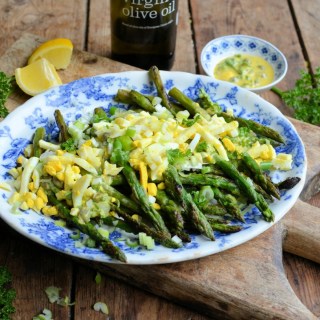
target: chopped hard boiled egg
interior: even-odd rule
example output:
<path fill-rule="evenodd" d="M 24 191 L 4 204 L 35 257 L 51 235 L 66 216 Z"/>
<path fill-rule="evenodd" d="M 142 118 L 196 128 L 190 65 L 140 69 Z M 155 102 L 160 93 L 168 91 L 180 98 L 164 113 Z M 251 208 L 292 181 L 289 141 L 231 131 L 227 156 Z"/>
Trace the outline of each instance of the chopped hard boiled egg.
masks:
<path fill-rule="evenodd" d="M 76 207 L 80 207 L 82 203 L 82 199 L 86 190 L 87 190 L 91 182 L 92 178 L 92 176 L 88 174 L 83 176 L 79 179 L 76 182 L 73 187 L 72 192 L 73 207 L 78 208 Z"/>
<path fill-rule="evenodd" d="M 290 170 L 292 166 L 292 155 L 290 154 L 279 153 L 277 156 L 272 159 L 272 164 L 275 169 L 282 170 Z"/>
<path fill-rule="evenodd" d="M 257 142 L 253 144 L 253 145 L 248 151 L 252 158 L 257 159 L 266 160 L 270 160 L 276 157 L 276 153 L 272 145 L 268 144 L 262 144 L 262 145 L 258 142 Z"/>

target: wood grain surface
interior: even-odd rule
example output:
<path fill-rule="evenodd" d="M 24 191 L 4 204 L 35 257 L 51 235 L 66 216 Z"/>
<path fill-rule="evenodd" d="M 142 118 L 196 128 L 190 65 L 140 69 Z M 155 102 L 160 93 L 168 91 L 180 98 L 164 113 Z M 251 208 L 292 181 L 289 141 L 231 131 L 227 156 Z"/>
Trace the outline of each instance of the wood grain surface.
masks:
<path fill-rule="evenodd" d="M 140 283 L 142 291 L 115 279 L 115 270 L 109 270 L 110 275 L 104 277 L 100 287 L 95 284 L 93 279 L 96 272 L 92 267 L 82 265 L 24 239 L 0 222 L 0 264 L 6 264 L 13 271 L 15 284 L 18 290 L 16 319 L 28 319 L 45 306 L 52 309 L 56 319 L 103 319 L 102 315 L 92 311 L 92 304 L 99 299 L 106 300 L 115 319 L 206 319 L 200 313 L 208 311 L 204 305 L 195 305 L 191 295 L 187 302 L 189 309 L 182 308 L 177 305 L 144 292 L 151 289 Z M 306 58 L 312 59 L 312 67 L 316 68 L 316 54 L 319 50 L 319 44 L 312 40 L 317 31 L 318 19 L 312 12 L 314 7 L 308 2 L 305 10 L 301 10 L 306 2 L 298 1 L 281 2 L 275 1 L 264 2 L 260 1 L 192 1 L 180 1 L 180 17 L 177 47 L 177 60 L 173 69 L 194 72 L 201 72 L 198 59 L 202 47 L 210 39 L 224 34 L 241 33 L 252 34 L 271 41 L 283 50 L 289 61 L 288 77 L 280 84 L 285 89 L 293 85 L 300 68 L 304 67 Z M 108 6 L 110 1 L 70 1 L 66 4 L 61 2 L 33 0 L 35 1 L 1 1 L 0 6 L 1 11 L 0 22 L 2 27 L 0 54 L 2 54 L 26 31 L 37 34 L 42 38 L 65 36 L 71 38 L 77 50 L 87 50 L 92 53 L 85 54 L 75 65 L 83 68 L 77 75 L 110 71 L 113 66 L 91 54 L 107 56 L 110 54 Z M 284 266 L 292 287 L 294 291 L 305 305 L 316 315 L 320 316 L 319 283 L 320 274 L 318 265 L 308 260 L 285 253 Z M 77 302 L 74 308 L 61 308 L 48 304 L 43 291 L 48 284 L 60 285 L 63 293 Z M 306 245 L 299 248 L 295 240 L 290 239 L 290 233 L 286 233 L 286 228 L 295 228 L 287 222 L 277 233 L 278 237 L 285 236 L 284 249 L 291 253 L 301 249 L 301 255 L 318 262 L 319 254 L 313 250 L 306 250 Z M 228 312 L 232 318 L 238 319 L 239 310 L 235 314 L 237 305 L 235 298 L 235 306 L 228 311 L 223 304 L 216 306 L 209 300 L 206 304 L 225 310 L 216 314 L 216 319 Z M 277 106 L 288 116 L 293 114 L 269 91 L 262 96 Z M 19 93 L 14 96 L 12 106 L 27 97 Z M 307 200 L 311 205 L 319 206 L 320 202 L 317 196 Z M 276 258 L 278 268 L 282 268 L 281 259 L 283 259 L 279 248 Z M 70 74 L 76 74 L 76 68 L 72 72 L 63 74 L 64 81 L 72 80 Z M 306 27 L 297 32 L 296 23 Z M 296 310 L 304 308 L 297 300 Z M 170 292 L 171 286 L 163 289 L 163 293 Z M 316 181 L 311 195 L 317 190 Z M 309 213 L 317 214 L 312 206 Z M 305 310 L 306 318 L 312 317 Z M 189 310 L 197 307 L 197 313 Z M 312 21 L 305 24 L 311 15 Z M 312 138 L 306 141 L 313 145 Z M 121 70 L 120 66 L 116 66 L 116 71 Z M 193 265 L 191 272 L 197 271 Z M 318 138 L 319 134 L 309 136 Z M 28 269 L 32 274 L 26 276 Z M 304 239 L 308 245 L 310 239 Z M 121 271 L 116 275 L 121 278 Z M 299 210 L 295 213 L 299 218 Z M 201 258 L 197 264 L 203 263 Z M 185 288 L 182 280 L 181 288 Z M 297 229 L 296 234 L 301 235 Z"/>

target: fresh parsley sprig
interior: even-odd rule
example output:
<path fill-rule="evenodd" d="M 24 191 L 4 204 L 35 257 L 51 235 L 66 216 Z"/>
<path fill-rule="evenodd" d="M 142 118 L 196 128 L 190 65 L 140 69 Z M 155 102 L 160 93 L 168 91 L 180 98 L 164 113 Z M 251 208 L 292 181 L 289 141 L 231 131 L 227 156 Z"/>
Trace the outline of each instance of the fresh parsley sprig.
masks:
<path fill-rule="evenodd" d="M 320 67 L 318 67 L 313 75 L 306 71 L 302 70 L 300 73 L 300 78 L 296 82 L 294 88 L 287 91 L 283 91 L 276 87 L 272 87 L 272 91 L 279 95 L 286 105 L 294 109 L 294 117 L 299 120 L 310 123 L 316 125 L 320 126 Z"/>
<path fill-rule="evenodd" d="M 14 89 L 15 77 L 6 75 L 4 72 L 0 71 L 0 118 L 5 118 L 9 113 L 8 109 L 6 108 L 5 103 L 10 95 L 13 91 Z"/>
<path fill-rule="evenodd" d="M 15 312 L 15 309 L 13 305 L 13 301 L 16 297 L 16 293 L 14 289 L 10 288 L 11 276 L 10 272 L 8 270 L 5 266 L 0 266 L 0 319 L 5 320 L 9 320 L 11 319 L 10 315 Z"/>

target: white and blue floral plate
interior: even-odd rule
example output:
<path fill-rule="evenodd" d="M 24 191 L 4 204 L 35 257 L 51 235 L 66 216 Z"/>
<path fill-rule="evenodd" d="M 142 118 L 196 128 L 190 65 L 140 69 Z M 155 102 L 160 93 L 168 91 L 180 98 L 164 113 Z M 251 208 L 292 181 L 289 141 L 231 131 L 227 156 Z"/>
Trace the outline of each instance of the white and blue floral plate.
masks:
<path fill-rule="evenodd" d="M 7 182 L 12 179 L 8 172 L 11 168 L 16 166 L 16 159 L 30 142 L 35 129 L 40 126 L 44 126 L 48 134 L 54 137 L 58 132 L 54 119 L 54 110 L 59 107 L 67 121 L 71 121 L 86 113 L 91 113 L 95 107 L 102 107 L 107 109 L 117 104 L 113 98 L 119 88 L 133 88 L 147 94 L 156 94 L 156 89 L 150 80 L 146 71 L 112 74 L 106 74 L 78 80 L 52 89 L 31 99 L 15 110 L 0 123 L 0 182 Z M 275 215 L 275 223 L 281 219 L 294 204 L 303 188 L 306 174 L 306 157 L 304 147 L 298 134 L 293 126 L 275 107 L 255 94 L 225 82 L 220 82 L 206 76 L 197 75 L 180 72 L 160 72 L 167 91 L 175 85 L 192 98 L 197 98 L 200 88 L 204 88 L 212 98 L 225 108 L 232 108 L 236 115 L 254 120 L 278 130 L 285 140 L 285 145 L 278 148 L 277 152 L 291 153 L 293 157 L 293 169 L 285 172 L 275 171 L 272 176 L 275 182 L 281 181 L 287 177 L 300 177 L 301 181 L 291 190 L 283 191 L 280 201 L 276 200 L 269 205 Z M 199 258 L 226 250 L 252 239 L 271 227 L 273 223 L 265 222 L 256 207 L 249 207 L 245 216 L 245 223 L 242 231 L 232 234 L 226 234 L 215 232 L 216 241 L 213 242 L 199 235 L 192 235 L 192 241 L 179 249 L 169 249 L 157 244 L 154 250 L 146 250 L 141 247 L 133 248 L 128 247 L 123 239 L 126 235 L 119 230 L 114 230 L 110 235 L 111 240 L 125 252 L 129 264 L 153 264 L 170 263 Z M 15 214 L 11 213 L 11 207 L 7 201 L 11 193 L 0 189 L 0 217 L 8 224 L 23 235 L 38 243 L 63 253 L 80 258 L 108 263 L 118 263 L 98 249 L 76 246 L 75 241 L 71 238 L 72 230 L 58 225 L 53 219 L 46 217 L 31 210 Z"/>

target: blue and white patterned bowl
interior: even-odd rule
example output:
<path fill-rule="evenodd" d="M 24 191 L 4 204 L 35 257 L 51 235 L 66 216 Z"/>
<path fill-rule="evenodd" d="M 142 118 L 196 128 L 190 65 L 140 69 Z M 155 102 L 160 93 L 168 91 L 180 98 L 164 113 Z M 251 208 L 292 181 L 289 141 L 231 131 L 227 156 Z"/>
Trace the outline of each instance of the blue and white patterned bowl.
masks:
<path fill-rule="evenodd" d="M 248 88 L 250 91 L 257 92 L 265 91 L 274 86 L 282 80 L 286 74 L 288 66 L 286 58 L 280 50 L 270 43 L 262 39 L 253 36 L 243 35 L 228 35 L 230 36 L 225 36 L 214 39 L 208 43 L 206 45 L 203 49 L 201 55 L 201 64 L 203 69 L 207 75 L 214 77 L 213 71 L 216 65 L 222 60 L 235 54 L 249 54 L 259 56 L 261 57 L 271 64 L 274 70 L 275 77 L 273 82 L 265 86 L 257 88 Z"/>
<path fill-rule="evenodd" d="M 13 179 L 9 173 L 10 169 L 16 166 L 16 161 L 27 145 L 31 143 L 33 134 L 37 127 L 42 126 L 46 128 L 46 133 L 52 137 L 57 137 L 58 129 L 54 119 L 54 110 L 59 108 L 67 122 L 77 120 L 81 115 L 92 114 L 94 107 L 102 107 L 106 109 L 119 104 L 113 99 L 119 88 L 135 89 L 145 94 L 156 95 L 156 89 L 151 81 L 147 71 L 127 72 L 101 75 L 89 78 L 84 78 L 52 89 L 34 97 L 12 112 L 0 124 L 0 182 L 10 183 Z M 178 72 L 170 72 L 162 71 L 161 75 L 166 90 L 176 86 L 192 99 L 196 99 L 201 88 L 205 90 L 215 102 L 219 103 L 224 109 L 232 109 L 235 115 L 251 119 L 277 130 L 284 138 L 285 144 L 278 147 L 275 151 L 293 154 L 292 170 L 288 171 L 276 171 L 272 173 L 272 178 L 276 183 L 289 177 L 298 177 L 302 179 L 292 190 L 283 190 L 281 194 L 281 200 L 276 200 L 269 205 L 275 216 L 275 223 L 280 220 L 295 203 L 304 185 L 306 174 L 306 156 L 303 144 L 297 132 L 289 120 L 282 115 L 279 110 L 255 94 L 226 82 L 217 81 L 207 76 Z M 132 248 L 125 243 L 124 239 L 129 236 L 118 229 L 110 230 L 110 239 L 123 250 L 127 257 L 129 264 L 153 264 L 170 263 L 194 259 L 223 251 L 241 244 L 255 237 L 274 225 L 265 221 L 256 207 L 251 206 L 246 209 L 243 230 L 237 233 L 229 234 L 215 232 L 216 241 L 211 241 L 197 234 L 191 234 L 192 241 L 179 249 L 170 249 L 157 244 L 153 250 L 147 250 L 140 247 Z M 13 214 L 7 198 L 13 193 L 0 188 L 0 218 L 27 238 L 60 252 L 79 258 L 109 263 L 119 263 L 98 249 L 78 246 L 71 236 L 72 230 L 62 226 L 53 219 L 29 210 Z"/>

